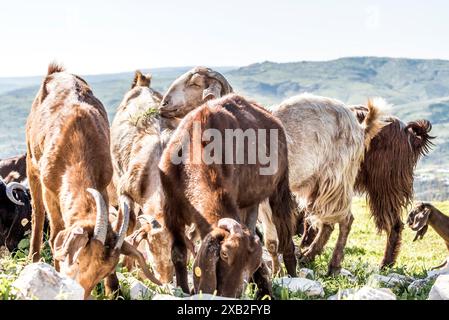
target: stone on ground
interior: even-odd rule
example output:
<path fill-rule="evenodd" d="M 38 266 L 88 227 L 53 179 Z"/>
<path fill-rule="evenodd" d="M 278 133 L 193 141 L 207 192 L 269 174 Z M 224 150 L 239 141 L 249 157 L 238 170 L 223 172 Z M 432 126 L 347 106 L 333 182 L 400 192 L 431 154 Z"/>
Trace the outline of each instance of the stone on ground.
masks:
<path fill-rule="evenodd" d="M 355 289 L 351 288 L 347 289 L 340 289 L 336 294 L 329 297 L 328 300 L 346 300 L 352 297 L 355 292 Z"/>
<path fill-rule="evenodd" d="M 412 282 L 408 287 L 408 291 L 411 292 L 418 292 L 425 288 L 432 279 L 431 278 L 428 278 L 424 279 L 419 279 Z"/>
<path fill-rule="evenodd" d="M 324 296 L 324 291 L 323 287 L 320 282 L 304 278 L 295 278 L 284 277 L 278 278 L 273 280 L 274 283 L 283 287 L 288 288 L 292 292 L 300 292 L 304 293 L 309 296 Z"/>
<path fill-rule="evenodd" d="M 314 271 L 310 269 L 306 268 L 300 268 L 298 276 L 301 278 L 306 278 L 311 279 L 313 280 L 315 276 L 314 275 Z"/>
<path fill-rule="evenodd" d="M 152 297 L 152 300 L 181 300 L 183 299 L 175 296 L 174 296 L 166 294 L 157 294 Z"/>
<path fill-rule="evenodd" d="M 390 289 L 384 288 L 373 288 L 368 286 L 364 286 L 353 294 L 348 297 L 349 299 L 354 300 L 396 300 L 396 296 Z"/>
<path fill-rule="evenodd" d="M 428 274 L 428 278 L 432 278 L 436 277 L 440 275 L 448 275 L 449 273 L 449 258 L 446 259 L 446 265 L 441 268 L 434 270 L 428 271 L 427 276 Z"/>
<path fill-rule="evenodd" d="M 342 268 L 339 273 L 339 275 L 343 276 L 347 278 L 352 282 L 358 281 L 357 280 L 357 279 L 349 270 Z"/>
<path fill-rule="evenodd" d="M 396 296 L 390 289 L 384 288 L 374 288 L 369 286 L 365 286 L 357 290 L 352 288 L 346 289 L 340 289 L 337 294 L 329 297 L 328 300 L 396 300 Z"/>
<path fill-rule="evenodd" d="M 209 294 L 194 294 L 196 295 L 191 295 L 193 296 L 183 298 L 183 300 L 235 300 L 237 299 L 226 297 Z"/>
<path fill-rule="evenodd" d="M 439 275 L 437 279 L 432 287 L 430 292 L 429 295 L 428 300 L 449 300 L 449 275 Z"/>
<path fill-rule="evenodd" d="M 84 289 L 74 280 L 59 273 L 51 266 L 42 262 L 41 262 L 28 265 L 21 271 L 18 278 L 13 283 L 13 287 L 16 287 L 18 298 L 24 300 L 38 299 L 41 300 L 80 300 L 84 299 Z"/>
<path fill-rule="evenodd" d="M 386 276 L 377 274 L 372 275 L 369 277 L 368 282 L 371 286 L 378 287 L 394 288 L 399 286 L 408 284 L 414 281 L 414 279 L 413 278 L 398 274 L 394 273 L 391 273 Z"/>
<path fill-rule="evenodd" d="M 190 296 L 184 297 L 182 298 L 166 294 L 157 294 L 153 296 L 152 300 L 236 300 L 236 299 L 208 294 L 197 294 Z"/>
<path fill-rule="evenodd" d="M 120 281 L 127 282 L 130 292 L 130 298 L 133 300 L 139 300 L 144 299 L 151 295 L 153 291 L 144 284 L 144 283 L 133 277 L 126 277 L 122 274 L 117 272 L 117 276 Z"/>

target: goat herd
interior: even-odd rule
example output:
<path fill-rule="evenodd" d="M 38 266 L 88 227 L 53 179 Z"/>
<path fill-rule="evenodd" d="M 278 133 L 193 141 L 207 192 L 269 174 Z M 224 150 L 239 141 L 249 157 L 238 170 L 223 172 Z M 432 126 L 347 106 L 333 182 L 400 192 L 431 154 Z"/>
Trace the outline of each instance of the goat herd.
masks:
<path fill-rule="evenodd" d="M 340 271 L 345 246 L 354 219 L 351 213 L 351 201 L 355 192 L 366 193 L 377 230 L 386 232 L 388 240 L 381 267 L 393 265 L 399 252 L 403 224 L 400 211 L 412 202 L 414 169 L 420 157 L 426 154 L 432 145 L 431 123 L 421 119 L 407 123 L 381 112 L 383 99 L 369 100 L 366 105 L 348 106 L 338 100 L 307 94 L 297 95 L 268 110 L 236 93 L 223 75 L 208 68 L 196 67 L 175 80 L 163 96 L 151 88 L 151 76 L 137 71 L 130 90 L 126 93 L 110 127 L 105 109 L 82 78 L 68 73 L 59 65 L 51 64 L 31 108 L 26 127 L 27 154 L 0 162 L 2 179 L 0 185 L 0 241 L 12 251 L 31 228 L 30 257 L 34 263 L 39 261 L 44 229 L 49 228 L 49 240 L 56 269 L 74 279 L 84 288 L 86 299 L 97 284 L 104 279 L 106 294 L 116 295 L 120 290 L 115 270 L 120 258 L 128 269 L 139 268 L 147 278 L 158 285 L 174 281 L 185 293 L 200 292 L 239 298 L 246 283 L 256 282 L 259 296 L 272 295 L 271 275 L 281 272 L 280 253 L 288 275 L 295 276 L 297 263 L 308 263 L 321 253 L 331 234 L 335 224 L 339 224 L 339 236 L 328 268 L 330 276 Z M 427 228 L 423 204 L 410 214 L 409 224 L 422 236 Z M 262 241 L 272 258 L 271 271 L 262 261 Z M 193 257 L 193 289 L 189 288 L 187 263 Z M 303 237 L 297 251 L 292 239 L 295 234 Z"/>

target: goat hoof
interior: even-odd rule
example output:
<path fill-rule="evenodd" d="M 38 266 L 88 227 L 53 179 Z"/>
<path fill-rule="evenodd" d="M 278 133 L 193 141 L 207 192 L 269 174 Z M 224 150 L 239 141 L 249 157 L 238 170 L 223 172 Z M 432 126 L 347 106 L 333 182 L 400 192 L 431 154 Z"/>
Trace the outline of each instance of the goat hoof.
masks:
<path fill-rule="evenodd" d="M 331 277 L 336 276 L 340 274 L 341 268 L 340 266 L 329 266 L 327 274 L 328 277 Z"/>
<path fill-rule="evenodd" d="M 389 262 L 382 262 L 380 265 L 380 270 L 383 271 L 384 271 L 392 267 L 393 265 L 393 263 Z"/>

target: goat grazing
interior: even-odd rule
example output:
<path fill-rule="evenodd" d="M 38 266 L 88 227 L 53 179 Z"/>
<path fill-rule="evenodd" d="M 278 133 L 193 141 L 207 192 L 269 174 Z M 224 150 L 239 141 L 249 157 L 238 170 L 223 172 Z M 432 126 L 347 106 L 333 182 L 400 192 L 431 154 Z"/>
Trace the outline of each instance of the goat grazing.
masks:
<path fill-rule="evenodd" d="M 196 67 L 178 78 L 173 83 L 165 94 L 161 103 L 160 112 L 164 119 L 178 119 L 175 117 L 183 117 L 192 110 L 200 106 L 206 101 L 217 98 L 234 91 L 224 76 L 217 72 L 208 68 L 200 67 Z M 276 238 L 276 249 L 284 253 L 284 260 L 286 263 L 286 267 L 292 276 L 296 276 L 296 260 L 292 255 L 292 249 L 294 252 L 294 244 L 288 233 L 280 233 Z M 285 228 L 284 221 L 279 221 L 277 216 L 270 214 L 269 221 L 273 225 L 267 232 L 276 232 Z M 269 203 L 269 199 L 265 199 L 260 206 L 267 206 Z"/>
<path fill-rule="evenodd" d="M 387 243 L 381 267 L 387 267 L 394 264 L 399 253 L 403 226 L 401 211 L 411 203 L 413 196 L 414 170 L 419 159 L 430 151 L 433 137 L 429 135 L 432 128 L 431 122 L 424 120 L 419 120 L 406 123 L 395 117 L 385 115 L 382 120 L 386 124 L 371 142 L 370 147 L 366 152 L 357 177 L 355 187 L 356 191 L 366 193 L 370 209 L 375 221 L 376 226 L 379 231 L 387 231 Z M 368 111 L 366 107 L 360 106 L 351 107 L 360 122 L 364 121 Z"/>
<path fill-rule="evenodd" d="M 106 189 L 111 180 L 113 172 L 109 147 L 110 143 L 109 128 L 106 111 L 101 103 L 93 94 L 87 83 L 80 77 L 68 73 L 59 65 L 51 64 L 33 103 L 26 127 L 27 156 L 26 165 L 32 199 L 32 230 L 30 256 L 34 262 L 39 261 L 45 212 L 49 215 L 50 229 L 50 236 L 49 240 L 57 270 L 75 279 L 85 289 L 85 299 L 97 283 L 107 277 L 105 286 L 109 294 L 118 289 L 118 280 L 115 274 L 115 269 L 121 253 L 137 258 L 145 274 L 155 283 L 160 283 L 147 268 L 143 257 L 137 249 L 125 241 L 129 218 L 129 205 L 126 198 L 120 199 L 122 216 L 115 232 L 109 223 L 108 200 Z"/>
<path fill-rule="evenodd" d="M 11 252 L 16 250 L 20 241 L 22 240 L 31 229 L 31 208 L 29 191 L 25 185 L 17 182 L 8 180 L 8 177 L 4 180 L 0 176 L 0 246 L 5 245 L 7 249 Z"/>
<path fill-rule="evenodd" d="M 370 144 L 371 139 L 377 134 L 382 125 L 379 116 L 378 108 L 369 101 L 368 106 L 368 114 L 363 124 L 359 124 L 355 116 L 345 104 L 336 100 L 307 94 L 303 94 L 286 100 L 279 105 L 271 109 L 272 114 L 280 120 L 285 128 L 287 135 L 290 139 L 288 149 L 289 158 L 290 188 L 297 198 L 300 204 L 298 219 L 304 219 L 304 234 L 301 245 L 300 262 L 311 262 L 316 255 L 321 253 L 332 232 L 334 223 L 339 223 L 340 232 L 328 270 L 330 275 L 339 272 L 347 239 L 353 220 L 350 209 L 355 180 L 366 149 Z M 271 221 L 271 209 L 268 203 L 264 202 L 260 207 L 259 216 L 264 225 L 266 246 L 272 256 L 274 273 L 278 268 L 277 255 L 279 230 L 275 233 L 276 227 Z"/>
<path fill-rule="evenodd" d="M 131 238 L 133 243 L 138 246 L 142 240 L 146 240 L 149 256 L 159 279 L 165 283 L 170 282 L 173 278 L 173 265 L 171 261 L 171 240 L 168 232 L 164 226 L 161 208 L 162 196 L 158 165 L 162 152 L 162 145 L 160 139 L 160 117 L 155 114 L 161 100 L 160 94 L 150 88 L 151 75 L 143 75 L 140 71 L 136 71 L 135 77 L 131 88 L 126 94 L 118 109 L 111 126 L 111 153 L 114 170 L 113 180 L 118 197 L 125 196 L 129 198 L 130 208 L 130 230 L 135 231 L 136 218 L 140 210 L 142 214 L 138 220 L 138 228 Z"/>
<path fill-rule="evenodd" d="M 449 251 L 449 217 L 445 215 L 435 207 L 429 203 L 421 202 L 414 207 L 410 212 L 407 219 L 407 223 L 412 230 L 416 232 L 416 235 L 413 241 L 424 238 L 423 237 L 427 231 L 429 225 L 433 228 L 440 237 L 443 238 Z M 439 268 L 445 266 L 447 262 L 446 260 L 443 264 L 434 268 Z"/>
<path fill-rule="evenodd" d="M 262 260 L 262 249 L 259 239 L 255 234 L 259 203 L 268 197 L 273 209 L 273 215 L 285 222 L 283 231 L 291 240 L 295 204 L 288 185 L 287 144 L 286 137 L 282 124 L 268 112 L 255 103 L 250 103 L 240 96 L 231 94 L 218 99 L 208 101 L 187 114 L 176 129 L 163 152 L 159 165 L 165 198 L 163 210 L 165 222 L 173 237 L 172 259 L 175 267 L 177 283 L 185 292 L 189 292 L 187 277 L 187 242 L 185 228 L 193 224 L 202 242 L 194 262 L 194 292 L 212 293 L 216 291 L 218 295 L 233 297 L 240 296 L 244 282 L 252 275 L 259 288 L 259 297 L 264 294 L 271 294 L 271 287 L 267 269 Z M 253 164 L 249 159 L 250 155 L 262 154 L 266 156 L 267 149 L 271 156 L 277 156 L 276 170 L 263 175 L 260 170 L 267 169 L 265 163 L 255 158 Z M 237 136 L 229 142 L 219 138 L 229 135 L 229 131 L 240 132 L 250 135 L 253 131 L 258 138 L 257 144 L 248 137 L 243 149 L 236 144 Z M 234 159 L 233 150 L 237 150 L 235 158 L 243 157 L 242 162 Z M 257 133 L 270 131 L 270 138 Z M 276 139 L 271 137 L 272 130 L 277 133 Z M 185 97 L 176 96 L 179 101 L 185 101 Z M 290 256 L 294 261 L 294 253 L 292 249 Z M 226 152 L 230 146 L 232 153 Z M 250 147 L 256 148 L 252 153 Z"/>

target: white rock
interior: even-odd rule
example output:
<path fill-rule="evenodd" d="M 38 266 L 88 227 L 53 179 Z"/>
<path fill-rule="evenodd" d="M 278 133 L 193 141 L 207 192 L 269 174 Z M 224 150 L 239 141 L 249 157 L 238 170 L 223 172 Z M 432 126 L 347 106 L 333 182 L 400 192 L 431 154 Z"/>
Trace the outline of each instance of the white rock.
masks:
<path fill-rule="evenodd" d="M 394 273 L 392 273 L 385 276 L 377 274 L 371 275 L 369 279 L 368 278 L 368 282 L 371 286 L 378 287 L 384 287 L 391 288 L 402 285 L 410 283 L 415 279 L 409 277 Z"/>
<path fill-rule="evenodd" d="M 197 294 L 190 296 L 184 297 L 182 298 L 166 294 L 157 294 L 153 296 L 152 300 L 235 300 L 237 299 L 225 297 L 213 295 L 211 294 Z"/>
<path fill-rule="evenodd" d="M 357 279 L 349 270 L 342 268 L 339 273 L 339 275 L 343 276 L 347 278 L 352 282 L 358 281 L 357 280 Z"/>
<path fill-rule="evenodd" d="M 181 298 L 184 300 L 235 300 L 237 299 L 226 297 L 213 295 L 211 294 L 196 294 L 189 297 Z"/>
<path fill-rule="evenodd" d="M 329 297 L 328 300 L 345 300 L 352 297 L 352 295 L 355 293 L 355 289 L 350 288 L 348 289 L 340 289 L 336 294 Z"/>
<path fill-rule="evenodd" d="M 428 278 L 432 278 L 436 277 L 440 275 L 448 275 L 449 273 L 449 258 L 446 259 L 446 265 L 441 268 L 434 270 L 429 271 L 427 272 L 427 276 Z"/>
<path fill-rule="evenodd" d="M 320 282 L 311 280 L 304 278 L 295 278 L 284 277 L 278 278 L 273 280 L 273 282 L 281 286 L 288 288 L 291 292 L 296 292 L 300 291 L 310 296 L 324 296 L 324 290 Z"/>
<path fill-rule="evenodd" d="M 429 295 L 428 300 L 449 300 L 449 275 L 439 275 L 437 279 L 432 287 L 430 292 Z"/>
<path fill-rule="evenodd" d="M 178 298 L 178 297 L 166 294 L 157 294 L 153 296 L 152 300 L 182 300 L 182 298 Z"/>
<path fill-rule="evenodd" d="M 21 271 L 18 278 L 13 282 L 13 286 L 17 289 L 19 298 L 28 300 L 32 299 L 47 300 L 80 300 L 84 299 L 84 289 L 75 281 L 59 273 L 51 266 L 45 263 L 39 262 L 41 263 L 34 263 L 27 266 Z"/>
<path fill-rule="evenodd" d="M 353 294 L 353 295 L 348 296 L 348 299 L 353 300 L 396 300 L 396 296 L 390 289 L 384 288 L 373 288 L 368 286 L 364 286 Z"/>
<path fill-rule="evenodd" d="M 314 279 L 314 271 L 310 269 L 306 268 L 301 268 L 298 275 L 301 279 L 302 278 Z"/>
<path fill-rule="evenodd" d="M 150 289 L 142 282 L 133 277 L 127 279 L 129 285 L 130 291 L 130 298 L 133 300 L 140 300 L 149 296 L 152 292 L 152 290 Z"/>

